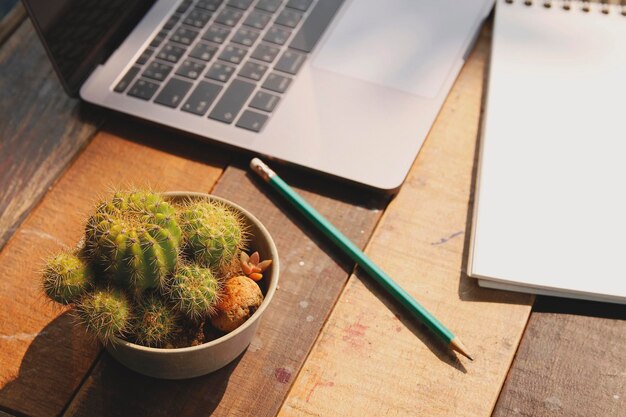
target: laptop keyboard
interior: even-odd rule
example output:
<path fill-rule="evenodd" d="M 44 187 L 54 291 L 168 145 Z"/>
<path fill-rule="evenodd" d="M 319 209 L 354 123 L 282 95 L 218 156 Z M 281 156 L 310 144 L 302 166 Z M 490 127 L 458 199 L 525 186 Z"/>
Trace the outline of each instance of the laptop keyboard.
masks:
<path fill-rule="evenodd" d="M 301 67 L 344 0 L 183 0 L 138 59 L 114 87 L 115 92 L 208 118 L 258 133 L 266 124 Z"/>

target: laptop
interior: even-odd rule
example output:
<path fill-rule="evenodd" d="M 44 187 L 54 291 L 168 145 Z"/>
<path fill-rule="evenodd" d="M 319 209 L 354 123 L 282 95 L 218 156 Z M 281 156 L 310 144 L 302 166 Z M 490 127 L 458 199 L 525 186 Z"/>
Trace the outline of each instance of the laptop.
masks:
<path fill-rule="evenodd" d="M 392 194 L 400 187 L 472 46 L 482 23 L 493 5 L 493 0 L 169 0 L 63 0 L 23 0 L 66 91 L 92 103 L 283 162 L 291 163 Z"/>

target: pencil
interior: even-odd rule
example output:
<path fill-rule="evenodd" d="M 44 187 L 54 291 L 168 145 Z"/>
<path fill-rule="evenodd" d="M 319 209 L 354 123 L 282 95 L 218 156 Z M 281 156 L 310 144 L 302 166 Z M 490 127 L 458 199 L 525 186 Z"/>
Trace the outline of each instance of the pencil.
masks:
<path fill-rule="evenodd" d="M 363 252 L 351 241 L 310 205 L 270 168 L 258 158 L 253 158 L 250 163 L 250 168 L 262 178 L 309 220 L 313 223 L 316 228 L 329 238 L 347 255 L 355 262 L 371 277 L 387 291 L 390 295 L 438 336 L 453 350 L 472 360 L 473 359 L 462 342 L 455 335 L 380 268 Z"/>

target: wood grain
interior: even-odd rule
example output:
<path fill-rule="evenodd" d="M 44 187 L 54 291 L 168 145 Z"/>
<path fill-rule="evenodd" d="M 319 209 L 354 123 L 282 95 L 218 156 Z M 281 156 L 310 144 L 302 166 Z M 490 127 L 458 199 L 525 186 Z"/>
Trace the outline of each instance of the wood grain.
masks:
<path fill-rule="evenodd" d="M 159 381 L 130 372 L 105 355 L 85 383 L 65 415 L 70 416 L 88 416 L 95 415 L 118 416 L 126 415 L 141 416 L 274 416 L 277 411 L 347 279 L 353 265 L 344 257 L 337 257 L 326 239 L 309 228 L 305 220 L 292 210 L 264 184 L 260 183 L 242 168 L 231 166 L 226 171 L 213 193 L 228 198 L 248 209 L 264 223 L 275 240 L 279 251 L 281 268 L 279 286 L 273 302 L 263 318 L 258 332 L 248 350 L 234 363 L 213 374 L 187 381 Z M 321 195 L 319 189 L 334 189 L 324 180 L 303 178 L 299 172 L 280 170 L 281 174 L 297 188 L 307 200 L 331 220 L 359 245 L 364 246 L 387 201 L 338 185 L 335 195 Z"/>
<path fill-rule="evenodd" d="M 44 50 L 29 20 L 25 20 L 0 49 L 0 115 L 0 231 L 0 249 L 21 222 L 77 154 L 87 143 L 103 119 L 103 113 L 66 96 L 48 60 Z"/>
<path fill-rule="evenodd" d="M 105 132 L 99 133 L 81 155 L 20 227 L 0 254 L 0 372 L 0 408 L 8 412 L 33 416 L 58 416 L 72 397 L 100 352 L 99 345 L 88 339 L 83 329 L 74 327 L 70 315 L 44 301 L 39 288 L 39 272 L 43 259 L 62 247 L 75 245 L 83 231 L 83 222 L 95 201 L 114 186 L 136 185 L 140 186 L 151 185 L 159 189 L 203 191 L 211 188 L 221 174 L 227 154 L 195 142 L 182 142 L 176 136 L 151 138 L 152 134 L 158 135 L 154 129 L 137 125 L 133 128 L 115 127 L 116 132 L 140 132 L 124 136 L 133 141 Z M 170 151 L 171 143 L 179 141 L 175 155 Z M 123 119 L 123 126 L 132 122 Z"/>
<path fill-rule="evenodd" d="M 626 326 L 626 306 L 542 297 L 538 297 L 518 352 L 493 414 L 494 417 L 516 416 L 585 417 L 589 416 L 626 417 Z"/>
<path fill-rule="evenodd" d="M 531 296 L 480 289 L 465 273 L 465 249 L 468 244 L 468 215 L 472 203 L 471 190 L 486 61 L 488 57 L 490 34 L 488 27 L 481 35 L 477 47 L 463 69 L 409 175 L 399 194 L 385 212 L 367 248 L 368 255 L 458 335 L 475 355 L 475 361 L 459 360 L 438 340 L 393 302 L 366 276 L 359 274 L 351 278 L 296 381 L 279 415 L 284 416 L 375 416 L 489 416 L 496 401 L 530 312 Z"/>
<path fill-rule="evenodd" d="M 12 8 L 3 14 L 4 10 L 0 10 L 0 46 L 12 35 L 16 28 L 20 25 L 27 15 L 25 10 L 21 2 L 14 3 L 14 4 L 9 3 L 8 6 Z"/>

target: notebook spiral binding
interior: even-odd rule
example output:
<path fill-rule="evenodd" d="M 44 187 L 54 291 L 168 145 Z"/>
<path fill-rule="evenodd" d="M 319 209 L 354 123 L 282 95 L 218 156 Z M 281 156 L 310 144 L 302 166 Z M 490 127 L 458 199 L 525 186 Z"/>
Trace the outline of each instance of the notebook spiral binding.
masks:
<path fill-rule="evenodd" d="M 591 12 L 597 10 L 604 14 L 609 14 L 612 12 L 620 13 L 621 15 L 626 16 L 626 0 L 613 1 L 605 0 L 600 0 L 599 2 L 595 2 L 588 0 L 504 0 L 506 4 L 521 3 L 527 6 L 531 6 L 535 4 L 541 4 L 546 8 L 559 7 L 564 10 L 568 11 L 576 8 L 577 7 L 584 12 Z"/>

